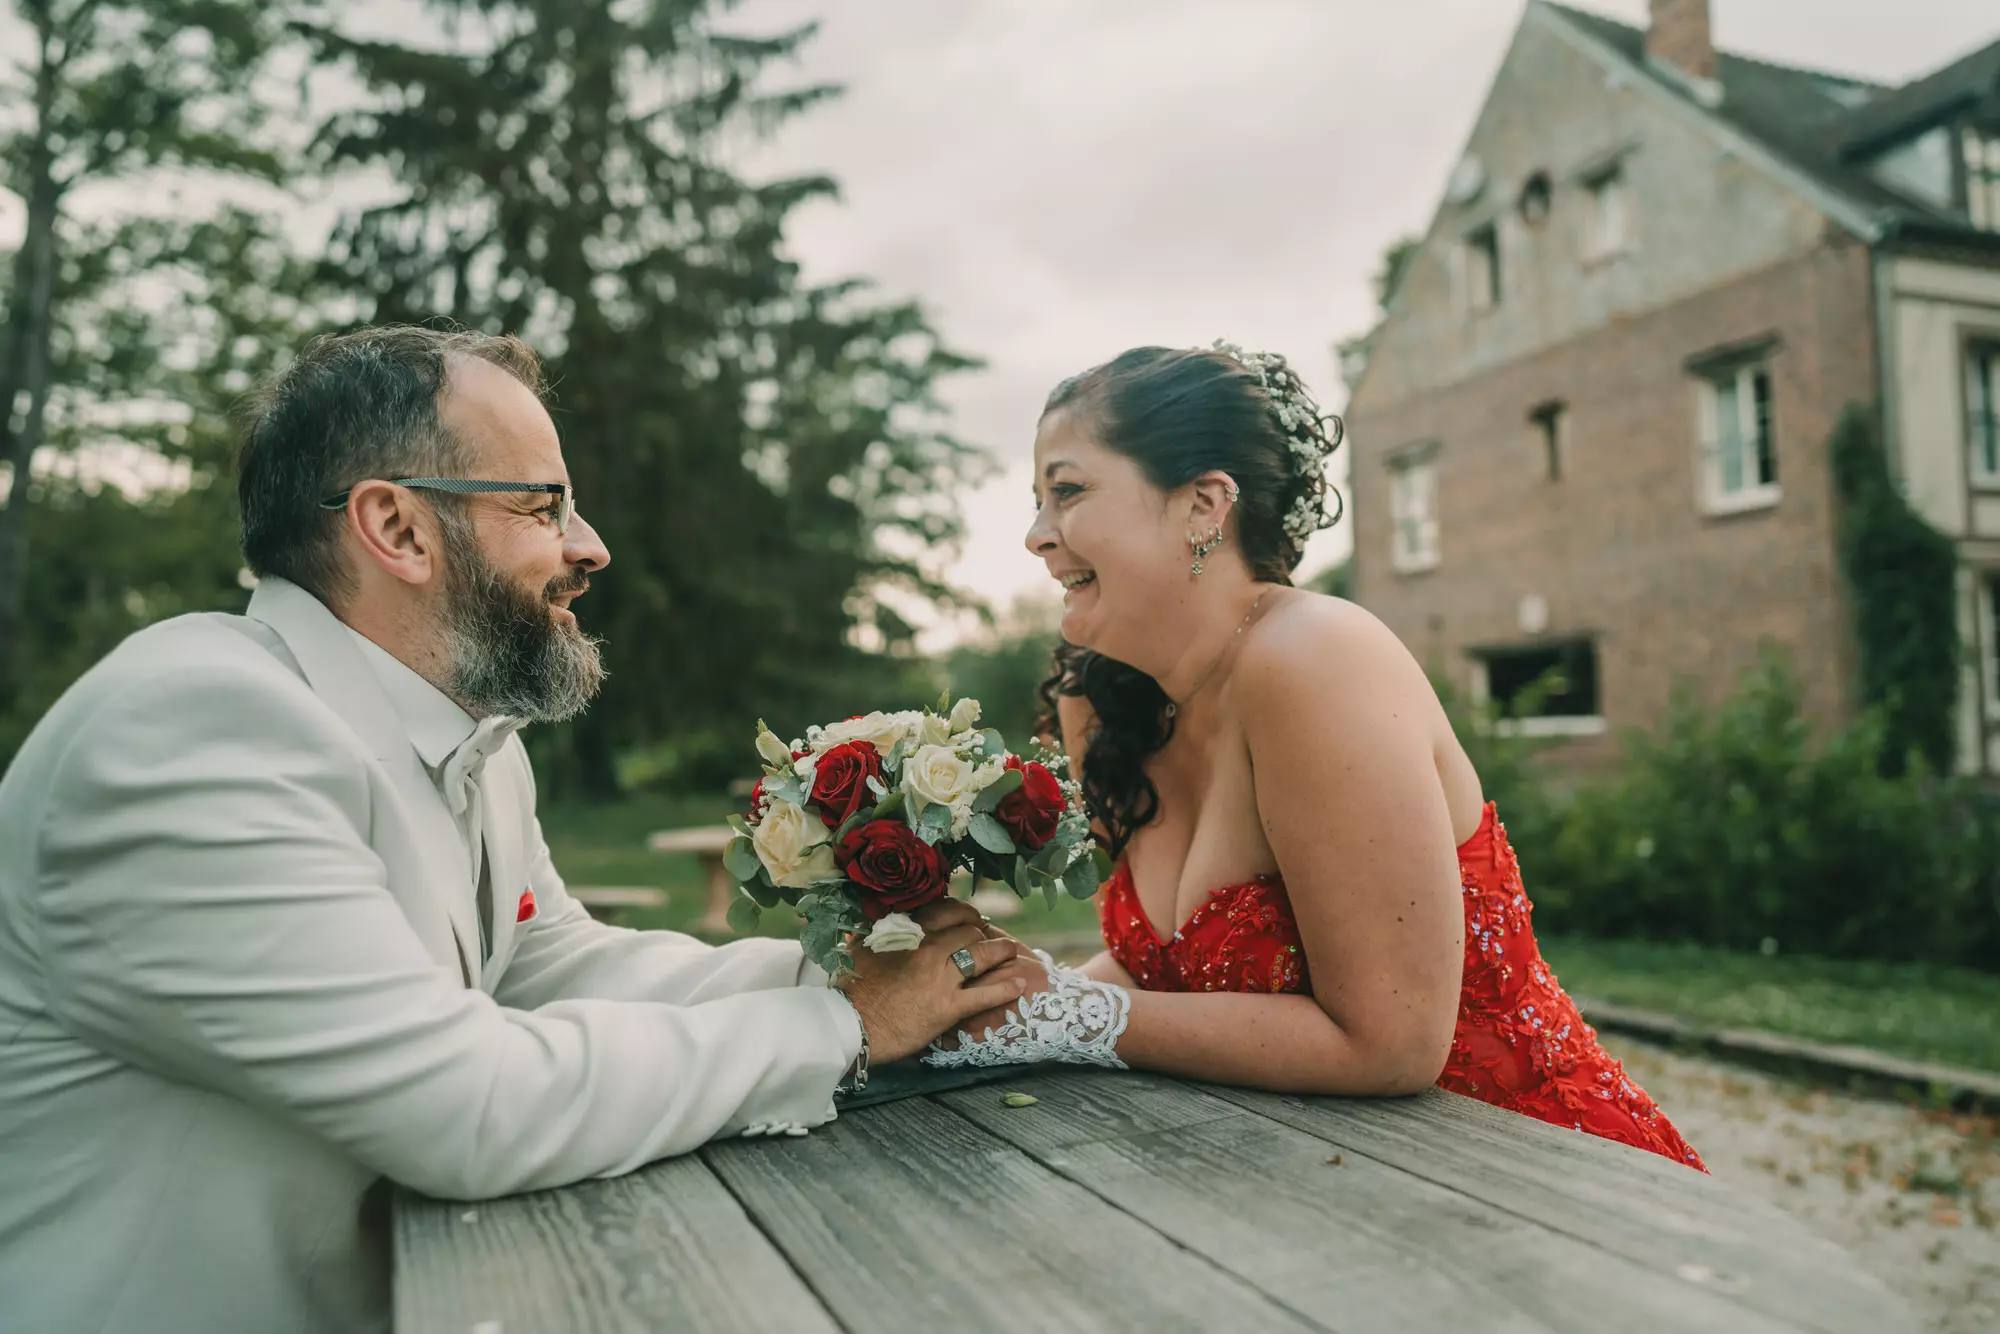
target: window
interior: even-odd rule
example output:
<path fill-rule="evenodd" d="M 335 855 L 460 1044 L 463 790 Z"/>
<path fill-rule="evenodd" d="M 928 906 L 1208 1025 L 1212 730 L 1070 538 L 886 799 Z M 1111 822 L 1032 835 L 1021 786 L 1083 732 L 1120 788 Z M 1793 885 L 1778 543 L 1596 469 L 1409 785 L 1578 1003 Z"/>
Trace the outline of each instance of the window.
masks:
<path fill-rule="evenodd" d="M 1983 131 L 1967 126 L 1962 133 L 1967 220 L 1976 227 L 2000 231 L 2000 131 Z"/>
<path fill-rule="evenodd" d="M 1553 189 L 1550 177 L 1546 171 L 1537 171 L 1530 176 L 1524 184 L 1518 204 L 1519 215 L 1530 228 L 1539 228 L 1546 222 L 1551 209 Z"/>
<path fill-rule="evenodd" d="M 1624 253 L 1630 248 L 1631 235 L 1629 198 L 1623 169 L 1615 167 L 1586 181 L 1587 206 L 1583 252 L 1586 262 L 1602 261 Z"/>
<path fill-rule="evenodd" d="M 1565 426 L 1566 416 L 1564 403 L 1552 401 L 1538 406 L 1529 413 L 1529 420 L 1536 428 L 1542 445 L 1547 479 L 1552 482 L 1561 480 L 1566 431 Z"/>
<path fill-rule="evenodd" d="M 1474 313 L 1489 311 L 1500 306 L 1503 292 L 1499 239 L 1497 224 L 1489 224 L 1468 234 L 1463 243 L 1463 260 L 1465 291 L 1468 307 Z"/>
<path fill-rule="evenodd" d="M 1435 462 L 1425 458 L 1393 465 L 1391 484 L 1392 542 L 1392 567 L 1400 572 L 1417 572 L 1435 567 L 1440 561 Z"/>
<path fill-rule="evenodd" d="M 2000 706 L 2000 573 L 1989 573 L 1984 580 L 1986 599 L 1982 673 L 1989 702 Z"/>
<path fill-rule="evenodd" d="M 1773 391 L 1769 365 L 1760 361 L 1711 372 L 1699 386 L 1705 502 L 1711 512 L 1724 513 L 1774 504 L 1779 496 L 1773 430 Z"/>
<path fill-rule="evenodd" d="M 1966 373 L 1966 436 L 1969 453 L 1969 475 L 1976 484 L 2000 487 L 2000 343 L 1972 344 L 1968 350 Z"/>
<path fill-rule="evenodd" d="M 1474 688 L 1500 714 L 1499 729 L 1503 734 L 1542 735 L 1591 735 L 1605 730 L 1599 697 L 1595 645 L 1591 640 L 1575 640 L 1531 647 L 1484 650 L 1478 653 Z"/>

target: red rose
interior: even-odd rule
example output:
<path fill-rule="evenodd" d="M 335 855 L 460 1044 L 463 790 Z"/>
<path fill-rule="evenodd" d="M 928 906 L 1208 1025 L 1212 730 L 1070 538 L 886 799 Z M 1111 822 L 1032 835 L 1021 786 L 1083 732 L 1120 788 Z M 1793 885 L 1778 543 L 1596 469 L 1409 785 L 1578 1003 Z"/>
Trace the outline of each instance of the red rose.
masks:
<path fill-rule="evenodd" d="M 943 896 L 948 885 L 949 867 L 938 850 L 922 840 L 899 818 L 891 818 L 872 821 L 850 832 L 836 850 L 836 862 L 850 879 L 863 887 L 862 907 L 871 922 L 894 912 L 907 912 Z"/>
<path fill-rule="evenodd" d="M 837 828 L 862 808 L 873 805 L 874 797 L 867 785 L 868 779 L 879 779 L 882 772 L 881 757 L 871 742 L 855 741 L 832 747 L 818 759 L 810 800 L 818 805 L 823 823 L 830 828 Z"/>
<path fill-rule="evenodd" d="M 1015 756 L 1009 756 L 1005 767 L 1023 772 L 1023 783 L 999 802 L 993 813 L 1019 848 L 1036 852 L 1051 840 L 1067 807 L 1067 802 L 1059 781 L 1047 767 L 1037 762 L 1024 762 Z"/>

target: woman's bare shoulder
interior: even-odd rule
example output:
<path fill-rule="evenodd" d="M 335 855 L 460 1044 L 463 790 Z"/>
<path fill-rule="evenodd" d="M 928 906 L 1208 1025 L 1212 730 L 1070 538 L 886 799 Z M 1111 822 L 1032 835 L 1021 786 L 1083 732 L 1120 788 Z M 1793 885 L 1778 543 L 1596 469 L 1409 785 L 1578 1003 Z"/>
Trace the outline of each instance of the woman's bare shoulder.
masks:
<path fill-rule="evenodd" d="M 1248 634 L 1237 669 L 1238 678 L 1256 688 L 1241 692 L 1246 705 L 1254 709 L 1262 701 L 1304 689 L 1322 695 L 1330 681 L 1431 695 L 1428 680 L 1402 641 L 1376 616 L 1351 601 L 1297 589 L 1283 597 Z M 1350 695 L 1355 691 L 1343 690 L 1333 694 Z"/>

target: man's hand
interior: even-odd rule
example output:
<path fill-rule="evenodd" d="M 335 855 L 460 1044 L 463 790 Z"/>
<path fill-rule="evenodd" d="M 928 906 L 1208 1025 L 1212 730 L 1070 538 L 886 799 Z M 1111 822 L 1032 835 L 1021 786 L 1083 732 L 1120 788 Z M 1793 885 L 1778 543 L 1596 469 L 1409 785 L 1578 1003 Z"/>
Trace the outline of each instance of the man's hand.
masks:
<path fill-rule="evenodd" d="M 839 982 L 861 1018 L 869 1038 L 871 1060 L 889 1063 L 918 1053 L 942 1032 L 954 1031 L 970 1016 L 1005 1008 L 1025 993 L 1029 977 L 1019 969 L 1000 975 L 999 970 L 1024 953 L 1019 943 L 1003 935 L 989 936 L 978 913 L 963 901 L 942 899 L 913 914 L 927 934 L 918 950 L 878 954 L 857 943 L 853 955 L 854 971 Z M 969 950 L 976 964 L 974 979 L 967 982 L 950 956 L 959 949 Z"/>

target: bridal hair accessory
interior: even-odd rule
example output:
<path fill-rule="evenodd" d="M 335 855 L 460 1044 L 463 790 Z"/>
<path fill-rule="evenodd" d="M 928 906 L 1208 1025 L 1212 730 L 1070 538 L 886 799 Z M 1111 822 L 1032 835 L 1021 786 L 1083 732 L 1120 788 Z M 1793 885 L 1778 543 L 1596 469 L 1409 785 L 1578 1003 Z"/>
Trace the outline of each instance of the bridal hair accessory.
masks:
<path fill-rule="evenodd" d="M 1328 486 L 1325 476 L 1326 460 L 1344 439 L 1344 425 L 1337 415 L 1322 413 L 1306 385 L 1280 354 L 1247 351 L 1225 340 L 1217 340 L 1212 349 L 1230 357 L 1258 377 L 1287 442 L 1293 474 L 1307 483 L 1283 521 L 1284 532 L 1300 548 L 1313 533 L 1336 523 L 1345 508 L 1337 492 Z M 1331 492 L 1335 502 L 1334 513 L 1328 515 L 1325 500 Z"/>

